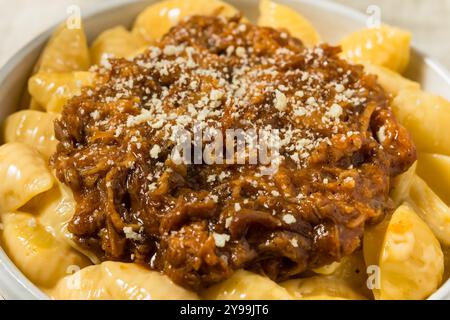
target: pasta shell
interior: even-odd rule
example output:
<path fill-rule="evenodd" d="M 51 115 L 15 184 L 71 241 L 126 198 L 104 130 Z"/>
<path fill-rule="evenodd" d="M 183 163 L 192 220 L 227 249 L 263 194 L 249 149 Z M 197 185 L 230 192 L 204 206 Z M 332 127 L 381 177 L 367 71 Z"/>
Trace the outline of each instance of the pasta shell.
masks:
<path fill-rule="evenodd" d="M 328 266 L 323 267 L 319 269 L 314 269 L 314 272 L 319 274 L 321 280 L 311 280 L 310 282 L 306 281 L 298 285 L 302 288 L 296 293 L 304 298 L 319 296 L 327 296 L 342 299 L 363 299 L 372 298 L 372 293 L 368 289 L 366 284 L 367 280 L 367 276 L 366 267 L 363 255 L 361 249 L 349 255 L 342 258 L 339 262 L 335 262 Z M 322 285 L 315 289 L 312 287 L 315 282 Z M 311 279 L 309 278 L 305 278 L 302 280 Z"/>
<path fill-rule="evenodd" d="M 5 142 L 21 142 L 26 144 L 31 147 L 36 148 L 47 160 L 56 150 L 57 141 L 54 132 L 54 121 L 58 116 L 55 114 L 32 110 L 23 110 L 8 116 L 4 124 L 3 131 Z"/>
<path fill-rule="evenodd" d="M 203 298 L 214 300 L 267 300 L 271 299 L 282 300 L 291 300 L 292 298 L 288 291 L 267 277 L 243 270 L 238 270 L 229 278 L 211 287 L 201 294 Z"/>
<path fill-rule="evenodd" d="M 363 63 L 366 72 L 372 74 L 376 75 L 378 83 L 382 86 L 385 91 L 393 95 L 394 97 L 398 95 L 399 92 L 406 89 L 420 90 L 420 84 L 404 77 L 400 75 L 400 74 L 385 67 L 379 66 L 369 63 Z"/>
<path fill-rule="evenodd" d="M 413 206 L 422 219 L 426 222 L 438 239 L 445 245 L 450 246 L 450 209 L 433 191 L 422 179 L 415 175 L 410 191 L 410 197 Z"/>
<path fill-rule="evenodd" d="M 424 153 L 419 153 L 418 158 L 418 162 L 417 173 L 446 204 L 450 206 L 450 156 L 442 155 L 438 154 Z"/>
<path fill-rule="evenodd" d="M 409 195 L 409 191 L 413 182 L 417 165 L 416 161 L 407 171 L 400 175 L 394 178 L 392 182 L 392 189 L 390 195 L 394 203 L 397 207 L 407 199 Z"/>
<path fill-rule="evenodd" d="M 51 189 L 54 183 L 54 179 L 47 166 L 44 160 L 38 152 L 38 151 L 22 143 L 8 143 L 0 146 L 0 211 L 10 211 L 15 210 L 23 206 L 31 199 L 37 195 Z"/>
<path fill-rule="evenodd" d="M 366 230 L 364 237 L 364 252 L 366 264 L 371 267 L 375 267 L 373 286 L 373 292 L 376 299 L 424 299 L 437 289 L 441 282 L 444 268 L 443 253 L 438 241 L 430 229 L 408 205 L 402 205 L 395 211 L 390 219 L 386 219 L 380 224 Z"/>
<path fill-rule="evenodd" d="M 267 0 L 261 0 L 259 5 L 260 13 L 258 21 L 258 26 L 266 26 L 274 28 L 287 30 L 291 35 L 303 41 L 304 44 L 308 46 L 312 46 L 321 42 L 320 36 L 312 24 L 304 17 L 294 10 L 286 6 Z"/>
<path fill-rule="evenodd" d="M 148 43 L 153 43 L 169 31 L 171 27 L 175 26 L 182 18 L 193 15 L 208 15 L 217 14 L 229 17 L 238 14 L 239 11 L 227 3 L 217 0 L 165 0 L 151 5 L 138 16 L 131 33 Z"/>
<path fill-rule="evenodd" d="M 66 243 L 70 246 L 90 259 L 95 264 L 100 263 L 100 260 L 95 253 L 82 247 L 73 240 L 73 234 L 68 231 L 68 225 L 74 215 L 76 207 L 76 203 L 71 190 L 69 187 L 57 181 L 54 187 L 48 191 L 32 199 L 25 207 L 27 211 L 32 213 L 39 218 L 39 220 L 44 227 L 58 240 Z"/>
<path fill-rule="evenodd" d="M 69 28 L 67 24 L 65 23 L 56 29 L 43 51 L 38 63 L 37 69 L 41 72 L 60 72 L 83 71 L 87 70 L 90 66 L 90 60 L 87 42 L 84 30 L 82 25 L 78 28 Z"/>
<path fill-rule="evenodd" d="M 56 240 L 51 233 L 46 230 L 33 215 L 21 212 L 15 213 L 7 213 L 2 215 L 3 230 L 2 237 L 2 246 L 12 260 L 24 273 L 32 282 L 41 287 L 50 288 L 54 286 L 59 279 L 69 274 L 72 268 L 80 268 L 89 265 L 89 261 L 81 255 L 76 252 L 64 243 Z"/>
<path fill-rule="evenodd" d="M 83 300 L 108 300 L 112 299 L 123 300 L 168 300 L 172 299 L 177 300 L 194 300 L 198 298 L 196 294 L 176 285 L 166 276 L 133 263 L 107 262 L 103 262 L 102 264 L 88 267 L 62 279 L 53 290 L 49 291 L 50 296 L 56 299 Z"/>
<path fill-rule="evenodd" d="M 424 92 L 420 90 L 412 90 L 408 89 L 401 91 L 393 101 L 392 106 L 394 112 L 397 118 L 406 128 L 411 133 L 418 150 L 422 152 L 450 155 L 450 134 L 448 134 L 448 125 L 450 122 L 450 102 L 439 96 Z"/>
<path fill-rule="evenodd" d="M 410 56 L 410 50 L 411 34 L 404 30 L 387 25 L 383 25 L 378 28 L 360 30 L 350 34 L 341 40 L 340 44 L 342 48 L 342 56 L 349 61 L 356 63 L 368 62 L 375 65 L 382 66 L 402 74 L 409 62 Z"/>
<path fill-rule="evenodd" d="M 81 87 L 92 85 L 94 81 L 95 75 L 89 72 L 68 72 L 66 73 L 39 73 L 30 78 L 28 85 L 29 92 L 36 101 L 45 107 L 48 112 L 61 112 L 64 105 L 70 98 L 81 93 Z"/>
<path fill-rule="evenodd" d="M 103 59 L 111 57 L 120 58 L 126 57 L 140 49 L 144 44 L 142 40 L 132 34 L 122 26 L 118 26 L 107 30 L 100 34 L 93 43 L 90 51 L 93 63 L 96 64 L 100 64 Z"/>
<path fill-rule="evenodd" d="M 356 292 L 347 284 L 343 281 L 334 277 L 318 276 L 311 277 L 291 280 L 289 280 L 281 284 L 295 299 L 302 300 L 348 300 L 346 299 L 355 300 L 364 300 L 368 299 Z"/>

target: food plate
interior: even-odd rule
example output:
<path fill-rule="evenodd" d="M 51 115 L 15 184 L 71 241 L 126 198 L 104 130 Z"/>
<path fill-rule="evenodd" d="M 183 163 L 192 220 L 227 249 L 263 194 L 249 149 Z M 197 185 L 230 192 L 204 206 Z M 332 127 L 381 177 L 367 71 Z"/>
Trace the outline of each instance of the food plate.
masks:
<path fill-rule="evenodd" d="M 367 16 L 340 5 L 325 1 L 302 0 L 294 1 L 278 1 L 300 12 L 311 21 L 322 36 L 325 42 L 335 43 L 345 35 L 353 31 L 366 26 Z M 16 54 L 0 71 L 0 96 L 2 103 L 0 111 L 0 120 L 2 123 L 6 116 L 16 110 L 21 101 L 26 82 L 46 41 L 54 28 L 51 28 L 31 42 Z M 102 31 L 120 24 L 130 26 L 136 15 L 142 11 L 148 4 L 157 1 L 109 1 L 83 14 L 84 26 L 89 40 L 91 41 Z M 450 100 L 450 77 L 444 68 L 413 48 L 411 62 L 406 73 L 407 77 L 421 83 L 423 89 L 443 96 Z M 7 299 L 47 299 L 47 296 L 22 275 L 2 250 L 0 248 L 0 293 Z M 258 13 L 258 1 L 245 0 L 243 1 L 228 1 L 243 12 L 250 20 L 255 21 Z M 448 282 L 432 295 L 429 299 L 450 299 L 450 282 Z"/>

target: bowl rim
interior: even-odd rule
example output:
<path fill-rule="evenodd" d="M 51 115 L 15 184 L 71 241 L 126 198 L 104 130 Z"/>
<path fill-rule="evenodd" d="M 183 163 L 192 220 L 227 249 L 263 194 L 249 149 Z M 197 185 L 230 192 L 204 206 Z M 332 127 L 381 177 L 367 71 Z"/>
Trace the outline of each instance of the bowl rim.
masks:
<path fill-rule="evenodd" d="M 0 299 L 3 297 L 7 299 L 30 299 L 47 300 L 51 298 L 29 280 L 18 268 L 8 256 L 1 246 L 0 247 L 0 290 Z M 11 73 L 25 57 L 38 47 L 44 44 L 55 28 L 62 21 L 57 22 L 26 43 L 0 67 L 0 87 L 7 80 Z M 322 10 L 329 10 L 364 24 L 366 17 L 362 12 L 345 5 L 327 0 L 289 0 L 292 2 L 298 2 L 317 7 Z M 91 5 L 84 10 L 83 19 L 88 19 L 101 14 L 105 11 L 142 2 L 142 0 L 111 0 Z M 415 52 L 424 62 L 430 68 L 450 87 L 450 73 L 441 63 L 431 58 L 416 47 L 414 40 L 411 46 L 411 50 Z M 435 292 L 428 297 L 428 300 L 450 300 L 450 278 L 445 283 L 440 286 Z"/>

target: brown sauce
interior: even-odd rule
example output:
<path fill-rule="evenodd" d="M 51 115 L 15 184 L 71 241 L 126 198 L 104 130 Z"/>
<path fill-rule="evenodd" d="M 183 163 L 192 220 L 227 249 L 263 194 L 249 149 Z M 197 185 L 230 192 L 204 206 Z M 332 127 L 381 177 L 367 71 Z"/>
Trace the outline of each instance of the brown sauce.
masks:
<path fill-rule="evenodd" d="M 391 179 L 406 170 L 415 160 L 415 148 L 408 133 L 396 121 L 389 107 L 390 99 L 377 83 L 374 76 L 364 74 L 362 66 L 349 64 L 338 58 L 339 48 L 323 45 L 310 49 L 287 33 L 240 22 L 240 18 L 193 17 L 177 25 L 153 47 L 133 60 L 113 59 L 96 69 L 98 82 L 69 101 L 55 125 L 56 136 L 60 142 L 52 163 L 59 179 L 73 190 L 77 203 L 76 212 L 68 227 L 79 243 L 96 252 L 105 260 L 134 261 L 165 273 L 180 285 L 197 290 L 223 280 L 240 268 L 253 270 L 279 281 L 298 276 L 306 270 L 336 261 L 359 248 L 365 224 L 377 222 L 393 209 L 389 195 Z M 224 132 L 228 129 L 279 129 L 281 137 L 279 168 L 271 175 L 261 175 L 261 164 L 176 164 L 170 156 L 175 144 L 172 134 L 175 127 L 192 131 L 194 122 Z"/>

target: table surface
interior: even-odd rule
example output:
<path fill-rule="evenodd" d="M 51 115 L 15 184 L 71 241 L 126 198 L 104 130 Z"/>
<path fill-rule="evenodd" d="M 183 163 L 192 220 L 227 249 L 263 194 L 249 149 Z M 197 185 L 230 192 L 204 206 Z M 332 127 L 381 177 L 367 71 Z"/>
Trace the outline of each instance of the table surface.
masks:
<path fill-rule="evenodd" d="M 376 5 L 380 7 L 382 21 L 408 29 L 413 32 L 415 45 L 424 52 L 442 63 L 450 70 L 450 37 L 448 33 L 450 29 L 450 0 L 395 0 L 330 0 L 353 7 L 364 13 L 369 5 Z M 71 5 L 79 5 L 82 11 L 91 5 L 110 0 L 0 0 L 0 33 L 2 37 L 0 44 L 0 67 L 20 48 L 45 29 L 67 16 L 66 9 Z"/>

